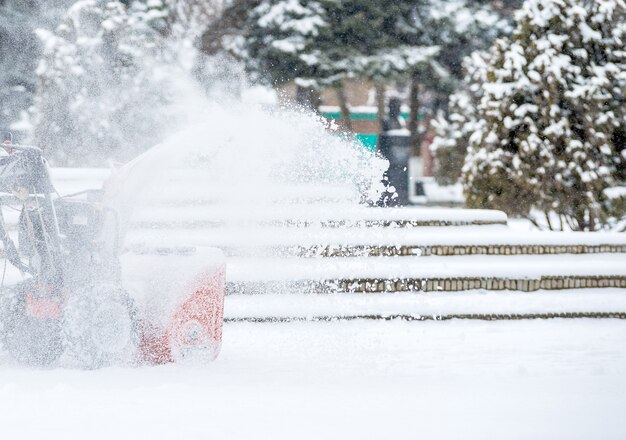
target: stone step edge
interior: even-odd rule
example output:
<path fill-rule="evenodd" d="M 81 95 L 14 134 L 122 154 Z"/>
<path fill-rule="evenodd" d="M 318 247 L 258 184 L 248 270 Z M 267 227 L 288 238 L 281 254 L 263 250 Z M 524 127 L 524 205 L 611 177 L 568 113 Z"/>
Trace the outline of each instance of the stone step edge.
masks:
<path fill-rule="evenodd" d="M 363 315 L 350 315 L 299 317 L 237 317 L 225 318 L 225 323 L 283 323 L 306 322 L 327 322 L 350 321 L 364 320 L 373 321 L 405 321 L 409 322 L 422 321 L 444 321 L 456 319 L 467 320 L 499 321 L 510 320 L 563 319 L 579 319 L 583 318 L 602 319 L 626 319 L 626 312 L 563 312 L 551 313 L 542 313 L 504 314 L 455 314 L 433 315 L 415 315 L 403 314 L 381 315 L 377 314 Z"/>
<path fill-rule="evenodd" d="M 489 255 L 501 256 L 514 255 L 546 255 L 569 254 L 577 255 L 607 253 L 626 253 L 626 244 L 574 245 L 525 245 L 511 244 L 513 245 L 434 245 L 430 246 L 412 245 L 391 246 L 349 245 L 321 245 L 308 247 L 304 246 L 277 246 L 260 247 L 270 249 L 281 255 L 285 254 L 303 258 L 313 258 L 317 257 L 330 258 L 373 257 L 404 257 L 427 256 L 456 256 Z M 229 256 L 236 256 L 240 254 L 238 248 L 232 247 L 219 247 Z M 0 259 L 5 257 L 4 250 L 0 248 Z M 137 246 L 129 246 L 129 250 L 136 251 Z M 163 247 L 161 251 L 166 252 L 169 247 Z"/>
<path fill-rule="evenodd" d="M 386 257 L 446 256 L 460 256 L 483 255 L 505 256 L 524 255 L 546 255 L 569 254 L 573 255 L 611 253 L 626 253 L 626 244 L 568 245 L 507 244 L 507 245 L 403 245 L 396 246 L 376 245 L 325 245 L 303 246 L 261 246 L 243 247 L 244 251 L 239 247 L 229 246 L 217 246 L 229 257 L 245 256 L 250 248 L 256 248 L 262 251 L 262 255 L 275 256 L 288 256 L 302 258 L 319 258 Z M 183 249 L 193 252 L 193 246 L 165 246 L 157 248 L 162 253 L 178 253 Z M 125 249 L 138 253 L 145 253 L 148 247 L 137 244 L 131 244 Z"/>
<path fill-rule="evenodd" d="M 500 245 L 411 245 L 389 246 L 352 245 L 342 246 L 323 245 L 308 247 L 299 245 L 294 251 L 297 256 L 304 257 L 381 257 L 412 256 L 454 256 L 477 255 L 537 255 L 570 254 L 624 253 L 626 253 L 626 244 L 577 245 L 573 244 L 562 245 L 544 244 L 512 244 Z"/>
<path fill-rule="evenodd" d="M 525 292 L 532 292 L 540 290 L 552 290 L 598 288 L 626 288 L 626 275 L 604 276 L 584 275 L 586 276 L 544 276 L 532 279 L 526 278 L 515 279 L 492 277 L 463 277 L 416 279 L 342 279 L 319 281 L 306 280 L 282 281 L 227 282 L 227 294 L 261 294 L 267 291 L 297 290 L 301 293 L 389 293 L 412 292 L 453 292 L 473 290 L 505 290 Z"/>
<path fill-rule="evenodd" d="M 449 291 L 461 291 L 481 289 L 486 290 L 509 290 L 527 292 L 542 290 L 553 290 L 587 288 L 626 288 L 626 276 L 544 276 L 534 279 L 515 279 L 491 277 L 487 278 L 464 277 L 448 278 L 410 279 L 393 281 L 389 280 L 364 279 L 358 280 L 342 280 L 335 284 L 340 292 L 368 293 L 373 292 L 401 292 L 422 291 L 426 292 Z"/>

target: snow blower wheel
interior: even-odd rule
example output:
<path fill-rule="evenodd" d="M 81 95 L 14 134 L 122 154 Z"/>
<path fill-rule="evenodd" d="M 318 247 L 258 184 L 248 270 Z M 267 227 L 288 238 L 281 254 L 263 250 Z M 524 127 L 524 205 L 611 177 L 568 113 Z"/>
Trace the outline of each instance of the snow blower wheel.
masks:
<path fill-rule="evenodd" d="M 64 309 L 63 328 L 63 334 L 67 351 L 83 368 L 92 369 L 104 367 L 114 364 L 123 364 L 133 361 L 136 357 L 136 352 L 138 341 L 138 334 L 136 322 L 136 312 L 131 300 L 122 288 L 104 284 L 91 287 L 75 293 L 68 301 Z"/>

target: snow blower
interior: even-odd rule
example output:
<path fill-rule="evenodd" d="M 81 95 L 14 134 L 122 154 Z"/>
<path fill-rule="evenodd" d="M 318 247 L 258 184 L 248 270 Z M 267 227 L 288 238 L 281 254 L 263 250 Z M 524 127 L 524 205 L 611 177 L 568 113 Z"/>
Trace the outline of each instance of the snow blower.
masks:
<path fill-rule="evenodd" d="M 4 216 L 0 210 L 0 239 L 4 246 L 4 258 L 24 274 L 24 282 L 0 289 L 0 342 L 19 363 L 40 366 L 50 365 L 63 355 L 87 368 L 96 368 L 119 363 L 166 363 L 198 355 L 205 359 L 215 359 L 221 346 L 223 315 L 224 275 L 223 256 L 218 249 L 144 249 L 134 253 L 123 253 L 124 222 L 131 216 L 128 212 L 120 212 L 113 191 L 123 186 L 141 159 L 120 170 L 99 190 L 90 190 L 62 197 L 54 190 L 47 164 L 39 148 L 12 144 L 8 138 L 0 147 L 0 207 L 18 209 L 17 244 L 5 225 Z"/>

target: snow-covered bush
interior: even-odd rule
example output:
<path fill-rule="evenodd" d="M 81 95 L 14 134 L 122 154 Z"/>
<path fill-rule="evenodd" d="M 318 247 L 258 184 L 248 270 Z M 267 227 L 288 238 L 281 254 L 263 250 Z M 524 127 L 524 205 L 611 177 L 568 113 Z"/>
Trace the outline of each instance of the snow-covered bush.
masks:
<path fill-rule="evenodd" d="M 119 1 L 80 0 L 68 10 L 63 22 L 55 32 L 37 31 L 43 45 L 43 56 L 37 69 L 39 83 L 32 116 L 34 125 L 33 142 L 49 150 L 48 154 L 59 164 L 100 164 L 107 159 L 127 160 L 158 141 L 171 115 L 165 110 L 168 103 L 168 70 L 160 65 L 166 54 L 158 26 L 154 26 L 167 13 L 160 1 L 151 1 L 147 5 L 129 10 Z"/>
<path fill-rule="evenodd" d="M 611 210 L 603 191 L 622 179 L 626 156 L 624 143 L 626 75 L 626 21 L 624 0 L 527 0 L 516 16 L 517 27 L 510 39 L 500 39 L 496 41 L 481 72 L 470 74 L 485 78 L 482 97 L 477 108 L 477 126 L 470 138 L 463 176 L 466 201 L 469 206 L 502 209 L 510 213 L 528 216 L 534 211 L 544 212 L 550 228 L 561 227 L 550 223 L 550 213 L 556 213 L 560 220 L 579 230 L 594 230 L 607 223 L 612 215 L 620 215 Z"/>

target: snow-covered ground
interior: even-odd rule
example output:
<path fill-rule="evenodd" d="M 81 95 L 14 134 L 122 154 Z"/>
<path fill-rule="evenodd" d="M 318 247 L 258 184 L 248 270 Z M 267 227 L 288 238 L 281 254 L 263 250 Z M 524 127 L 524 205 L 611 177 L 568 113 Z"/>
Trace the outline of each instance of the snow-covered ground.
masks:
<path fill-rule="evenodd" d="M 339 317 L 368 315 L 391 316 L 402 315 L 416 317 L 422 316 L 435 317 L 465 314 L 516 314 L 605 313 L 626 312 L 626 290 L 617 288 L 602 288 L 598 289 L 566 289 L 554 291 L 540 290 L 535 292 L 491 291 L 474 290 L 457 292 L 401 293 L 377 293 L 307 294 L 293 294 L 231 295 L 226 298 L 225 319 L 266 318 L 292 318 L 313 319 L 317 317 Z"/>
<path fill-rule="evenodd" d="M 616 320 L 552 320 L 542 321 L 477 322 L 473 321 L 420 322 L 353 322 L 269 324 L 228 324 L 225 328 L 223 353 L 213 365 L 172 365 L 134 369 L 107 369 L 95 371 L 35 370 L 14 366 L 5 358 L 0 363 L 0 439 L 62 438 L 67 439 L 318 439 L 322 438 L 397 439 L 431 438 L 436 439 L 622 439 L 626 428 L 623 410 L 626 405 L 626 321 Z"/>

